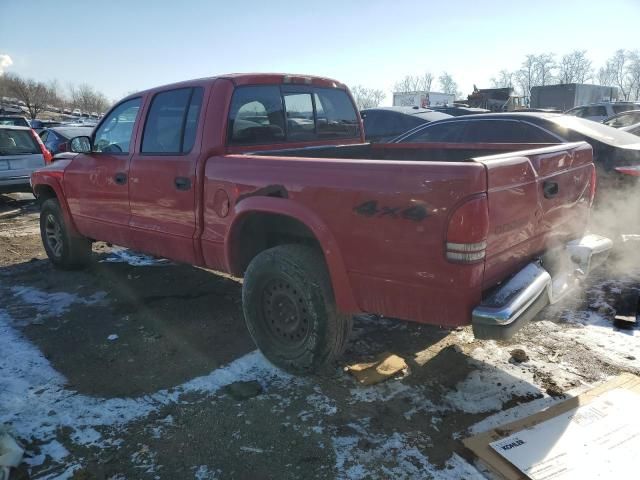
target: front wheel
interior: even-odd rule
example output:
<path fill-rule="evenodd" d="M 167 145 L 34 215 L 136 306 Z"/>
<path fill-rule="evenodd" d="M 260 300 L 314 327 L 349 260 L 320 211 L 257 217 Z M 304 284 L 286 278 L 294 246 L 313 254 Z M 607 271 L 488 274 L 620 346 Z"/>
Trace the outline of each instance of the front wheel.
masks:
<path fill-rule="evenodd" d="M 261 252 L 251 262 L 245 274 L 243 286 L 243 308 L 248 329 L 253 339 L 266 358 L 276 366 L 295 374 L 320 372 L 329 366 L 343 352 L 351 327 L 351 316 L 338 313 L 336 307 L 328 271 L 321 252 L 311 247 L 291 244 L 278 246 Z"/>
<path fill-rule="evenodd" d="M 82 268 L 89 262 L 91 253 L 91 243 L 89 239 L 71 235 L 66 225 L 58 200 L 54 198 L 50 198 L 43 202 L 40 215 L 40 228 L 41 236 L 44 248 L 51 262 L 57 267 L 68 270 Z"/>

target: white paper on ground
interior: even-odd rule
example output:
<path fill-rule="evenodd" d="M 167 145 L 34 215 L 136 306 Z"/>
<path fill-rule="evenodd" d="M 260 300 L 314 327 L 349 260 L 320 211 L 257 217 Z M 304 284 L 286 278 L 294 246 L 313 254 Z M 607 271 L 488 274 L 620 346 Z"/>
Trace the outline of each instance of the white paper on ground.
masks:
<path fill-rule="evenodd" d="M 637 454 L 640 450 L 640 417 L 637 413 L 637 406 L 640 401 L 640 395 L 627 389 L 618 388 L 605 393 L 587 405 L 576 408 L 490 444 L 495 451 L 533 480 L 613 479 L 634 478 L 637 467 Z"/>

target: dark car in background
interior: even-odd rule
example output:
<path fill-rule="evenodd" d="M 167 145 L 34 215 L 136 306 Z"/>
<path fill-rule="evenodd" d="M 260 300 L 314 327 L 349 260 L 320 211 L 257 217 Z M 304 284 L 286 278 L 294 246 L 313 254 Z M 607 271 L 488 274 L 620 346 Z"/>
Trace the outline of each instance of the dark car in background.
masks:
<path fill-rule="evenodd" d="M 92 127 L 70 126 L 59 126 L 46 129 L 40 134 L 42 140 L 46 147 L 53 155 L 64 152 L 70 151 L 69 142 L 72 138 L 79 136 L 90 136 L 93 129 Z"/>
<path fill-rule="evenodd" d="M 35 132 L 30 127 L 0 125 L 0 193 L 25 192 L 31 192 L 30 179 L 31 173 L 49 162 L 51 157 Z"/>
<path fill-rule="evenodd" d="M 640 122 L 629 126 L 621 127 L 620 130 L 633 134 L 637 136 L 640 136 Z M 638 171 L 638 175 L 640 175 L 640 168 Z"/>
<path fill-rule="evenodd" d="M 415 107 L 396 107 L 381 107 L 361 110 L 361 114 L 363 121 L 366 142 L 386 142 L 409 130 L 421 125 L 435 121 L 451 117 L 450 115 L 432 110 Z"/>
<path fill-rule="evenodd" d="M 37 132 L 35 133 L 41 134 L 45 129 L 58 126 L 63 124 L 61 122 L 50 120 L 44 120 L 34 119 L 29 122 L 31 127 Z"/>
<path fill-rule="evenodd" d="M 24 116 L 12 115 L 2 115 L 0 118 L 0 126 L 12 126 L 31 127 L 30 123 Z"/>
<path fill-rule="evenodd" d="M 570 115 L 542 113 L 521 113 L 513 112 L 476 115 L 446 119 L 418 127 L 394 139 L 392 143 L 456 143 L 461 144 L 460 153 L 464 154 L 464 144 L 493 144 L 497 153 L 504 150 L 504 144 L 522 144 L 523 149 L 531 148 L 539 144 L 552 144 L 585 141 L 593 147 L 594 161 L 599 173 L 598 181 L 604 188 L 615 188 L 625 185 L 637 183 L 638 176 L 636 172 L 640 171 L 640 141 L 636 135 L 595 122 Z"/>
<path fill-rule="evenodd" d="M 459 106 L 453 105 L 455 106 L 442 106 L 430 107 L 435 111 L 447 114 L 453 116 L 460 116 L 478 114 L 486 113 L 490 113 L 490 110 L 479 108 L 473 107 Z"/>
<path fill-rule="evenodd" d="M 630 110 L 622 112 L 605 119 L 602 123 L 609 126 L 616 128 L 627 127 L 640 123 L 640 108 L 635 110 Z"/>

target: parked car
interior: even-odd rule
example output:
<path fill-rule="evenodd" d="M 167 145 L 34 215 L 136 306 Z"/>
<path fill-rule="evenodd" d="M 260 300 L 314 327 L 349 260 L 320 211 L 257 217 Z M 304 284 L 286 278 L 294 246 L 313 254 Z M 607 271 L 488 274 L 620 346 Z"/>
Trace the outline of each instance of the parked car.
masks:
<path fill-rule="evenodd" d="M 0 118 L 0 126 L 16 126 L 29 127 L 31 126 L 28 120 L 24 116 L 10 115 L 2 115 Z"/>
<path fill-rule="evenodd" d="M 630 102 L 602 102 L 593 104 L 576 107 L 565 112 L 565 114 L 600 122 L 616 114 L 630 110 L 635 110 L 640 109 L 640 103 Z"/>
<path fill-rule="evenodd" d="M 619 113 L 608 118 L 603 121 L 604 124 L 615 128 L 627 127 L 635 124 L 640 123 L 640 109 L 636 110 L 630 110 Z"/>
<path fill-rule="evenodd" d="M 405 107 L 398 106 L 394 107 L 380 107 L 361 110 L 364 127 L 365 139 L 371 142 L 384 142 L 392 139 L 404 132 L 420 125 L 445 118 L 449 118 L 450 115 L 429 109 L 414 107 Z"/>
<path fill-rule="evenodd" d="M 71 113 L 72 115 L 80 117 L 82 114 L 81 110 L 76 108 Z"/>
<path fill-rule="evenodd" d="M 43 131 L 40 136 L 46 147 L 52 155 L 55 155 L 62 152 L 66 152 L 70 151 L 69 144 L 69 140 L 78 136 L 90 136 L 93 129 L 92 127 L 80 126 L 56 126 Z"/>
<path fill-rule="evenodd" d="M 360 118 L 347 88 L 333 79 L 273 74 L 237 74 L 177 83 L 133 94 L 114 105 L 91 135 L 70 140 L 75 157 L 55 162 L 31 175 L 34 192 L 41 205 L 41 233 L 44 247 L 54 266 L 76 269 L 89 262 L 93 240 L 102 240 L 143 252 L 243 277 L 243 310 L 250 334 L 270 362 L 298 374 L 325 368 L 342 351 L 349 335 L 352 315 L 363 312 L 453 327 L 472 323 L 477 338 L 507 338 L 543 307 L 567 292 L 577 268 L 583 273 L 606 258 L 612 242 L 601 237 L 584 236 L 596 185 L 591 146 L 581 142 L 485 158 L 482 146 L 465 158 L 455 161 L 456 148 L 441 148 L 438 153 L 408 145 L 365 143 Z M 538 260 L 545 252 L 567 262 L 566 278 L 556 283 Z M 286 121 L 296 114 L 310 111 L 313 128 Z M 557 245 L 559 237 L 568 242 L 565 249 L 546 250 Z"/>
<path fill-rule="evenodd" d="M 50 162 L 51 156 L 44 146 L 35 132 L 30 127 L 18 126 L 0 125 L 0 193 L 25 192 L 31 192 L 30 177 L 32 172 Z"/>
<path fill-rule="evenodd" d="M 442 106 L 430 107 L 435 111 L 447 114 L 453 116 L 460 116 L 485 113 L 490 113 L 490 110 L 479 108 L 471 107 L 457 106 Z"/>
<path fill-rule="evenodd" d="M 637 184 L 637 178 L 628 178 L 626 166 L 640 165 L 640 144 L 634 135 L 602 124 L 571 116 L 559 114 L 510 112 L 487 114 L 453 118 L 436 122 L 419 127 L 393 140 L 394 143 L 409 143 L 418 144 L 438 142 L 461 144 L 491 144 L 497 153 L 505 148 L 513 150 L 518 143 L 522 149 L 534 147 L 538 144 L 552 144 L 585 141 L 593 147 L 594 162 L 598 170 L 599 178 L 598 182 L 602 189 L 610 189 Z M 460 148 L 460 155 L 465 155 L 465 149 Z"/>
<path fill-rule="evenodd" d="M 48 120 L 42 120 L 34 119 L 29 122 L 31 126 L 36 132 L 36 133 L 41 134 L 45 129 L 61 125 L 61 122 L 54 121 Z"/>

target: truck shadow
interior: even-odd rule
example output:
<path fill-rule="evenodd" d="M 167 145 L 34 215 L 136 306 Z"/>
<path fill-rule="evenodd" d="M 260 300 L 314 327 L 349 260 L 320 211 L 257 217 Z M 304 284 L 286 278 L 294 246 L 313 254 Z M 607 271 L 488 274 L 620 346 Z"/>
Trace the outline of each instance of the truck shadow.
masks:
<path fill-rule="evenodd" d="M 85 394 L 108 397 L 135 396 L 174 386 L 206 373 L 251 351 L 254 347 L 245 327 L 241 309 L 240 285 L 234 281 L 191 266 L 175 265 L 163 267 L 144 266 L 136 267 L 123 263 L 94 263 L 89 270 L 74 272 L 55 270 L 47 260 L 34 260 L 26 263 L 0 269 L 0 302 L 15 325 L 69 381 L 69 388 Z"/>

